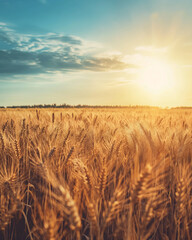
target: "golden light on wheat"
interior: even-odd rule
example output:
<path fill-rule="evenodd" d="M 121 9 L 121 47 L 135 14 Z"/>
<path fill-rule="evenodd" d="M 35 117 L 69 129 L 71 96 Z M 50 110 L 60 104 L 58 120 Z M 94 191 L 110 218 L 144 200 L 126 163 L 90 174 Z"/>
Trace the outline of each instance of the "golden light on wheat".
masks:
<path fill-rule="evenodd" d="M 6 240 L 11 239 L 19 240 L 30 239 L 54 240 L 89 239 L 103 240 L 170 239 L 192 239 L 192 225 L 192 114 L 191 110 L 164 110 L 156 108 L 111 108 L 103 109 L 23 110 L 1 110 L 0 117 L 0 239 Z"/>

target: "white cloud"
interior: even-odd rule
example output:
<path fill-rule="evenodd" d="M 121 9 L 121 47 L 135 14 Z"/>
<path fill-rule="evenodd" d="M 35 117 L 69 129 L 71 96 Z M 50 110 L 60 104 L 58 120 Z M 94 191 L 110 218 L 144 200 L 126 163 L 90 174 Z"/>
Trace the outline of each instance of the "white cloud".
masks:
<path fill-rule="evenodd" d="M 47 73 L 53 71 L 73 71 L 77 70 L 100 71 L 122 71 L 130 67 L 123 59 L 123 55 L 119 52 L 115 51 L 104 51 L 105 48 L 100 44 L 96 42 L 86 40 L 76 36 L 52 33 L 40 35 L 24 34 L 18 33 L 8 26 L 4 24 L 0 30 L 0 40 L 4 43 L 0 45 L 0 73 L 5 74 L 28 74 Z"/>
<path fill-rule="evenodd" d="M 168 51 L 168 47 L 161 47 L 147 46 L 139 46 L 135 48 L 136 51 L 146 53 L 166 53 Z"/>
<path fill-rule="evenodd" d="M 7 24 L 3 22 L 0 22 L 0 29 L 1 27 L 2 26 L 6 26 Z"/>
<path fill-rule="evenodd" d="M 136 53 L 134 54 L 126 55 L 122 57 L 122 61 L 128 64 L 132 64 L 139 67 L 140 66 L 142 66 L 144 62 L 148 61 L 149 57 L 149 56 L 144 55 L 140 53 Z"/>

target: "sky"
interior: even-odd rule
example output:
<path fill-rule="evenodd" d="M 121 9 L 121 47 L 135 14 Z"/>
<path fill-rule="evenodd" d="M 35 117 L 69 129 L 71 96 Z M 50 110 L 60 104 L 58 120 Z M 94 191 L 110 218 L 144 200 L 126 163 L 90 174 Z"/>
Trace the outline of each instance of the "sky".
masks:
<path fill-rule="evenodd" d="M 166 107 L 179 106 L 192 106 L 192 27 L 192 0 L 186 0 L 103 0 L 0 0 L 0 106 L 44 104 L 60 104 L 117 105 L 154 105 Z"/>

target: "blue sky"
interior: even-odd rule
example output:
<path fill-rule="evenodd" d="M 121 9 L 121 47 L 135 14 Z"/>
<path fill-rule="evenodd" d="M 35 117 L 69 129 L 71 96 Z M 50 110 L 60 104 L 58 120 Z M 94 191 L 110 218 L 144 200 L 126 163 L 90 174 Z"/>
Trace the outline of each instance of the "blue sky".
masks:
<path fill-rule="evenodd" d="M 191 105 L 192 100 L 190 96 L 192 69 L 192 59 L 191 55 L 192 35 L 191 25 L 192 21 L 192 2 L 188 0 L 183 1 L 163 0 L 159 1 L 155 0 L 99 0 L 95 1 L 87 0 L 0 0 L 0 105 L 19 105 L 52 103 L 87 104 L 116 104 L 127 105 L 144 104 L 168 106 L 179 105 Z M 169 80 L 165 83 L 157 83 L 156 87 L 148 88 L 152 83 L 147 80 L 149 76 L 158 75 L 158 71 L 162 72 L 165 80 L 168 72 L 170 79 L 175 77 L 174 84 Z M 151 65 L 156 61 L 156 66 L 150 68 L 146 64 Z M 162 90 L 157 92 L 157 87 Z M 143 68 L 149 70 L 143 72 Z M 164 80 L 157 78 L 159 82 Z M 167 71 L 168 65 L 171 70 Z M 155 74 L 153 68 L 157 70 Z M 153 94 L 154 90 L 158 94 Z"/>

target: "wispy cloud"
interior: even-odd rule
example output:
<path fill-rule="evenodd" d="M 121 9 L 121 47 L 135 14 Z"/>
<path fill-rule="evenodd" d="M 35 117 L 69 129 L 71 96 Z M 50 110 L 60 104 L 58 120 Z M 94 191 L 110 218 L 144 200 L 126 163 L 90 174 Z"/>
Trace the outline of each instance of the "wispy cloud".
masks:
<path fill-rule="evenodd" d="M 154 54 L 161 53 L 166 53 L 168 51 L 168 47 L 162 47 L 148 46 L 139 46 L 134 49 L 139 52 L 150 53 L 156 53 Z"/>
<path fill-rule="evenodd" d="M 71 36 L 53 33 L 51 33 L 40 35 L 22 34 L 15 31 L 4 23 L 0 23 L 0 74 L 28 74 L 47 73 L 55 71 L 85 70 L 96 71 L 102 71 L 121 70 L 129 67 L 129 64 L 124 61 L 120 53 L 119 54 L 111 52 L 107 54 L 100 54 L 103 50 L 101 46 L 97 43 L 85 40 L 77 36 Z"/>

